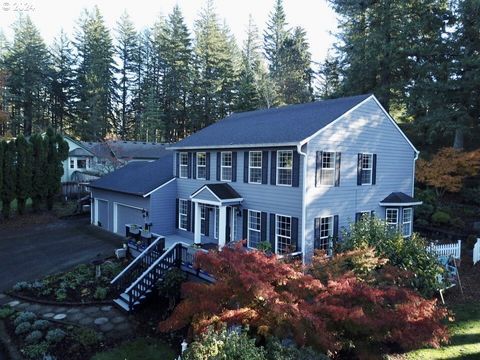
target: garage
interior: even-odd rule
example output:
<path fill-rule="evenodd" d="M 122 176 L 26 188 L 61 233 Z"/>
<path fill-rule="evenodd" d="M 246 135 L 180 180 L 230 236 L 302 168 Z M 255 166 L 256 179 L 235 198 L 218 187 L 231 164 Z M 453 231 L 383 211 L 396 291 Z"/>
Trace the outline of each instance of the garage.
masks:
<path fill-rule="evenodd" d="M 95 224 L 100 227 L 103 227 L 108 229 L 109 225 L 108 221 L 109 217 L 108 210 L 108 201 L 103 199 L 100 199 L 96 198 L 95 201 Z"/>
<path fill-rule="evenodd" d="M 143 214 L 142 208 L 127 205 L 118 203 L 114 203 L 114 232 L 120 235 L 125 236 L 125 224 L 134 224 L 143 225 L 145 221 Z"/>

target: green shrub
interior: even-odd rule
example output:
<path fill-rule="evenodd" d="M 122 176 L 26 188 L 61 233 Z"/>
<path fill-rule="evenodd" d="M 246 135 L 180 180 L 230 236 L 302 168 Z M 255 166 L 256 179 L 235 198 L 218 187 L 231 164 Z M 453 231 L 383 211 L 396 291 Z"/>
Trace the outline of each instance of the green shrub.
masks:
<path fill-rule="evenodd" d="M 451 219 L 450 215 L 446 212 L 441 210 L 437 210 L 432 216 L 432 220 L 435 224 L 444 225 L 448 225 L 451 223 Z"/>
<path fill-rule="evenodd" d="M 29 322 L 21 322 L 23 323 L 19 323 L 15 328 L 15 334 L 18 335 L 24 334 L 29 332 L 31 330 L 32 326 Z"/>
<path fill-rule="evenodd" d="M 260 241 L 262 242 L 258 243 L 257 249 L 261 251 L 268 252 L 272 250 L 272 246 L 270 242 L 268 241 Z"/>
<path fill-rule="evenodd" d="M 108 292 L 108 288 L 102 287 L 97 287 L 93 296 L 94 298 L 95 299 L 100 300 L 104 300 L 107 298 Z"/>
<path fill-rule="evenodd" d="M 187 280 L 187 277 L 185 273 L 179 269 L 173 267 L 164 277 L 163 281 L 160 281 L 157 285 L 159 295 L 169 299 L 169 309 L 173 309 L 177 301 L 180 297 L 181 288 L 181 284 Z"/>
<path fill-rule="evenodd" d="M 40 319 L 41 320 L 37 320 L 33 323 L 32 328 L 35 330 L 46 330 L 49 326 L 50 328 L 51 323 L 50 322 L 46 320 Z"/>
<path fill-rule="evenodd" d="M 55 291 L 55 296 L 57 301 L 61 302 L 66 300 L 67 298 L 67 290 L 63 287 L 61 287 Z"/>
<path fill-rule="evenodd" d="M 25 342 L 29 344 L 37 344 L 42 340 L 43 336 L 42 332 L 38 330 L 34 330 L 25 337 Z"/>
<path fill-rule="evenodd" d="M 66 336 L 66 333 L 62 330 L 57 328 L 55 329 L 49 330 L 46 335 L 45 338 L 49 343 L 58 343 L 62 341 Z"/>
<path fill-rule="evenodd" d="M 96 346 L 99 343 L 103 340 L 103 335 L 91 329 L 85 328 L 75 328 L 72 332 L 72 336 L 74 341 L 78 342 L 82 346 L 87 348 Z"/>
<path fill-rule="evenodd" d="M 328 356 L 317 352 L 309 347 L 299 349 L 295 346 L 286 346 L 282 345 L 280 341 L 276 338 L 270 338 L 267 342 L 265 349 L 267 354 L 266 358 L 269 360 L 329 360 Z"/>
<path fill-rule="evenodd" d="M 8 306 L 6 306 L 1 308 L 0 309 L 0 319 L 5 319 L 9 317 L 15 313 L 15 310 L 12 308 Z"/>
<path fill-rule="evenodd" d="M 42 343 L 26 346 L 23 350 L 22 348 L 22 353 L 24 354 L 26 358 L 35 360 L 39 359 L 43 359 L 46 354 L 48 351 L 49 344 L 45 342 L 40 342 Z"/>
<path fill-rule="evenodd" d="M 23 311 L 18 313 L 14 321 L 14 325 L 16 326 L 20 324 L 20 323 L 36 321 L 37 315 L 32 312 L 27 311 Z"/>
<path fill-rule="evenodd" d="M 461 192 L 461 194 L 463 198 L 466 203 L 475 205 L 480 206 L 480 187 L 464 187 Z"/>
<path fill-rule="evenodd" d="M 30 288 L 31 286 L 28 282 L 22 281 L 17 283 L 13 286 L 13 290 L 17 292 L 19 292 Z"/>

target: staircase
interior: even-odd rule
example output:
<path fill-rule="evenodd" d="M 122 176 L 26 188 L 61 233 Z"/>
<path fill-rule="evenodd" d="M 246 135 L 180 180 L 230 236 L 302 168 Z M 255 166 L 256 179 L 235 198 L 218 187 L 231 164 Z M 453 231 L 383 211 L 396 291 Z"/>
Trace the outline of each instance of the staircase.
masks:
<path fill-rule="evenodd" d="M 194 269 L 192 265 L 195 253 L 199 251 L 206 251 L 201 249 L 194 249 L 187 244 L 182 242 L 178 242 L 174 244 L 164 252 L 159 247 L 159 242 L 162 237 L 159 237 L 133 261 L 116 277 L 111 281 L 111 285 L 116 289 L 120 296 L 113 302 L 118 306 L 127 312 L 133 311 L 153 290 L 158 281 L 162 280 L 164 276 L 171 268 L 176 267 L 201 279 L 212 282 L 213 278 L 207 274 L 198 269 Z"/>

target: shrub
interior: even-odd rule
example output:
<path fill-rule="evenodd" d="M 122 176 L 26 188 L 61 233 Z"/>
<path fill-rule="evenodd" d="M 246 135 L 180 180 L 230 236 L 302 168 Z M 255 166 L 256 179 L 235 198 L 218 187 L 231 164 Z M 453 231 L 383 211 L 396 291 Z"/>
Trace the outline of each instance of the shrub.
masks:
<path fill-rule="evenodd" d="M 272 246 L 270 242 L 268 241 L 260 241 L 262 242 L 258 243 L 257 249 L 261 251 L 268 252 L 270 252 L 272 250 Z"/>
<path fill-rule="evenodd" d="M 65 338 L 66 334 L 63 330 L 57 328 L 55 329 L 49 330 L 46 335 L 45 338 L 49 343 L 58 343 L 62 341 Z"/>
<path fill-rule="evenodd" d="M 108 288 L 102 287 L 97 287 L 93 296 L 94 298 L 95 299 L 100 300 L 104 300 L 107 298 L 108 292 Z"/>
<path fill-rule="evenodd" d="M 88 348 L 91 347 L 95 346 L 100 342 L 101 342 L 103 338 L 102 334 L 99 333 L 91 329 L 85 328 L 75 328 L 72 333 L 72 336 L 74 340 L 84 347 Z"/>
<path fill-rule="evenodd" d="M 432 220 L 435 224 L 444 225 L 448 225 L 451 223 L 451 219 L 450 215 L 446 212 L 441 210 L 437 210 L 432 216 Z"/>
<path fill-rule="evenodd" d="M 269 338 L 265 347 L 266 351 L 266 356 L 268 360 L 329 360 L 328 356 L 317 352 L 310 347 L 298 348 L 294 345 L 286 346 L 282 345 L 280 341 L 276 338 Z"/>
<path fill-rule="evenodd" d="M 25 342 L 29 344 L 37 344 L 42 340 L 43 336 L 42 332 L 38 330 L 34 330 L 25 337 Z"/>
<path fill-rule="evenodd" d="M 480 187 L 476 187 L 472 188 L 468 187 L 464 187 L 461 193 L 463 198 L 466 203 L 475 205 L 480 206 Z"/>
<path fill-rule="evenodd" d="M 165 275 L 164 279 L 157 284 L 159 295 L 165 297 L 169 299 L 169 310 L 173 309 L 177 301 L 180 297 L 180 293 L 181 285 L 188 279 L 185 273 L 179 269 L 173 268 Z"/>
<path fill-rule="evenodd" d="M 42 343 L 26 346 L 23 350 L 22 348 L 22 353 L 24 354 L 26 358 L 31 359 L 37 360 L 38 359 L 43 359 L 46 354 L 48 350 L 49 345 L 45 342 L 40 342 Z"/>
<path fill-rule="evenodd" d="M 33 329 L 36 330 L 46 330 L 51 325 L 49 321 L 41 319 L 34 321 L 34 322 L 32 326 Z"/>
<path fill-rule="evenodd" d="M 5 319 L 9 317 L 15 313 L 15 310 L 12 308 L 8 306 L 6 306 L 1 308 L 0 309 L 0 319 Z"/>
<path fill-rule="evenodd" d="M 32 312 L 27 311 L 23 311 L 18 313 L 14 321 L 14 325 L 16 326 L 24 322 L 31 322 L 37 318 L 36 314 L 35 314 Z"/>
<path fill-rule="evenodd" d="M 32 325 L 28 322 L 21 322 L 23 323 L 19 323 L 15 328 L 15 334 L 18 335 L 24 334 L 30 331 L 32 327 Z"/>
<path fill-rule="evenodd" d="M 28 282 L 22 281 L 17 283 L 13 286 L 13 290 L 17 292 L 19 292 L 30 288 L 31 286 Z"/>
<path fill-rule="evenodd" d="M 61 287 L 55 291 L 55 296 L 57 301 L 61 302 L 66 300 L 67 298 L 67 290 L 63 287 Z"/>

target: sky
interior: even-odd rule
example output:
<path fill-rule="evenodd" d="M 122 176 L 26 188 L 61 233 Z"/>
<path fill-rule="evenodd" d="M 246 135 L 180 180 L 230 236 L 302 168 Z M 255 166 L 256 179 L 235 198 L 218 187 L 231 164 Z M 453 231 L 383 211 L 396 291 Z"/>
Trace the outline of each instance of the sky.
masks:
<path fill-rule="evenodd" d="M 143 29 L 151 26 L 159 15 L 168 15 L 175 4 L 179 4 L 188 25 L 193 30 L 193 24 L 206 0 L 160 0 L 156 1 L 138 0 L 56 0 L 25 0 L 21 1 L 11 0 L 1 0 L 0 5 L 0 28 L 9 40 L 13 37 L 11 27 L 19 12 L 28 13 L 40 31 L 47 44 L 51 44 L 62 28 L 67 34 L 72 35 L 79 17 L 83 9 L 98 5 L 103 16 L 110 29 L 114 28 L 116 23 L 123 11 L 128 13 L 138 29 Z M 307 32 L 313 61 L 320 62 L 324 59 L 334 40 L 333 34 L 336 30 L 337 23 L 335 14 L 327 4 L 326 0 L 283 0 L 289 26 L 302 26 Z M 249 14 L 252 14 L 254 20 L 262 35 L 269 14 L 273 7 L 275 0 L 215 0 L 215 6 L 220 19 L 224 19 L 229 26 L 240 46 L 244 40 Z"/>

